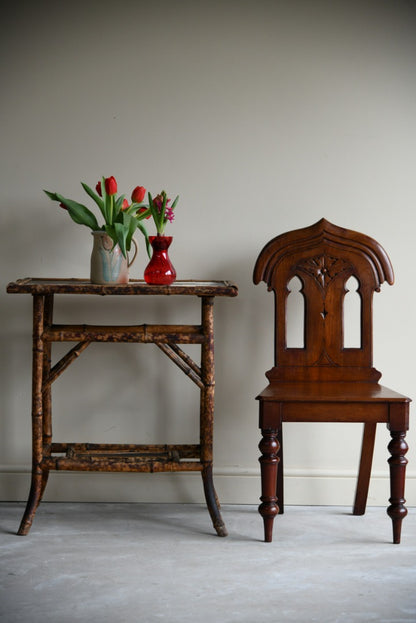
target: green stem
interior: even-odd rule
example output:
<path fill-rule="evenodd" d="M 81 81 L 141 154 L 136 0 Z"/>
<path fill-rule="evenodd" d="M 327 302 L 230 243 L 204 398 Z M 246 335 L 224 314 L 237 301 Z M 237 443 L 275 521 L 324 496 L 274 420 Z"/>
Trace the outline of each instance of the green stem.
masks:
<path fill-rule="evenodd" d="M 114 202 L 114 195 L 110 195 L 110 203 L 109 224 L 113 225 L 113 220 Z"/>

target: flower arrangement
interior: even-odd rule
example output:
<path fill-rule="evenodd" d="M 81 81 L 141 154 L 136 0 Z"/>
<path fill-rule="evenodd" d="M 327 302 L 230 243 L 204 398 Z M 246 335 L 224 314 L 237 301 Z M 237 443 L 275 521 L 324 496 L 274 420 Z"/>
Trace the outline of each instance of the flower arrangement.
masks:
<path fill-rule="evenodd" d="M 174 210 L 178 202 L 179 196 L 175 198 L 174 202 L 170 206 L 171 201 L 167 196 L 166 192 L 163 191 L 154 198 L 148 192 L 148 208 L 144 214 L 142 207 L 139 211 L 144 219 L 152 217 L 156 227 L 157 235 L 164 235 L 164 231 L 167 223 L 174 221 Z"/>
<path fill-rule="evenodd" d="M 124 258 L 130 249 L 133 235 L 137 228 L 142 232 L 145 238 L 148 255 L 151 257 L 151 249 L 147 231 L 142 221 L 146 219 L 153 218 L 158 235 L 163 235 L 167 222 L 172 222 L 174 217 L 173 211 L 178 201 L 178 195 L 171 206 L 165 190 L 154 198 L 148 193 L 148 204 L 144 203 L 146 189 L 138 185 L 131 194 L 131 204 L 123 195 L 117 196 L 118 187 L 116 179 L 112 176 L 100 180 L 95 187 L 95 191 L 82 181 L 81 184 L 86 193 L 92 198 L 98 207 L 104 219 L 104 225 L 100 226 L 93 212 L 84 205 L 73 200 L 69 199 L 58 193 L 44 190 L 47 196 L 54 201 L 59 202 L 60 206 L 68 211 L 69 216 L 75 223 L 85 225 L 93 231 L 105 231 L 113 241 L 115 246 L 118 242 Z"/>

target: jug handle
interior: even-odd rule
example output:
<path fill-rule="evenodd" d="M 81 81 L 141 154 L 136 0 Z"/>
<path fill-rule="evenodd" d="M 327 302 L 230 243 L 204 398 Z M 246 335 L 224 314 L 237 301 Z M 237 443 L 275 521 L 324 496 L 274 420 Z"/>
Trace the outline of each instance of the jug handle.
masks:
<path fill-rule="evenodd" d="M 130 260 L 128 260 L 128 267 L 130 267 L 133 263 L 134 262 L 138 252 L 138 246 L 134 238 L 132 238 L 132 242 L 133 242 L 135 248 L 133 258 Z"/>

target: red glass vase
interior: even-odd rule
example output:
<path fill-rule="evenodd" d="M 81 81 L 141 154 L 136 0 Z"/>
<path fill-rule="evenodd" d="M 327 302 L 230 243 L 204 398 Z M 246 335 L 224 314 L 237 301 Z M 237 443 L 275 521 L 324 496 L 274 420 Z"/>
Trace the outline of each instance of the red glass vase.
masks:
<path fill-rule="evenodd" d="M 153 250 L 152 257 L 144 272 L 144 278 L 146 282 L 151 285 L 168 285 L 175 281 L 176 277 L 176 272 L 169 258 L 168 250 L 173 238 L 170 236 L 156 235 L 158 236 L 149 236 L 149 240 Z"/>

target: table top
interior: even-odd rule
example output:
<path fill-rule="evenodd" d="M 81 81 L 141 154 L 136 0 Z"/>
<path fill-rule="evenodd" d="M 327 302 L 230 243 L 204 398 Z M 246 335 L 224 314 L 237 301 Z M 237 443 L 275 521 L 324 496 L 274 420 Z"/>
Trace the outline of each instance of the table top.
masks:
<path fill-rule="evenodd" d="M 145 281 L 132 279 L 128 284 L 113 284 L 109 285 L 93 284 L 88 279 L 68 278 L 63 279 L 53 278 L 24 278 L 8 284 L 7 293 L 23 293 L 35 295 L 58 294 L 85 294 L 108 295 L 172 295 L 219 296 L 236 297 L 239 289 L 235 283 L 228 281 L 176 281 L 170 285 L 149 285 Z"/>

